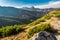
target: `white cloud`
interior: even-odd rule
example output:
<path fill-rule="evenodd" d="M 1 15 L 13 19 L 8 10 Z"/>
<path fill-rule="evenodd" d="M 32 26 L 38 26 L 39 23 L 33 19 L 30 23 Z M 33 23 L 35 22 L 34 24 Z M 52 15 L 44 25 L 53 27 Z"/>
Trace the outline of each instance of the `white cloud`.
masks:
<path fill-rule="evenodd" d="M 60 1 L 53 2 L 53 0 L 52 1 L 46 4 L 41 5 L 37 5 L 34 7 L 39 8 L 60 8 Z M 19 5 L 8 3 L 6 1 L 2 0 L 0 0 L 0 6 L 10 6 L 19 8 L 22 7 L 31 7 L 31 5 L 24 5 L 26 4 L 22 5 L 22 3 L 18 4 Z M 21 4 L 21 5 L 20 6 L 20 4 Z"/>
<path fill-rule="evenodd" d="M 60 8 L 60 1 L 56 1 L 58 2 L 49 2 L 48 4 L 40 5 L 34 6 L 37 8 Z"/>

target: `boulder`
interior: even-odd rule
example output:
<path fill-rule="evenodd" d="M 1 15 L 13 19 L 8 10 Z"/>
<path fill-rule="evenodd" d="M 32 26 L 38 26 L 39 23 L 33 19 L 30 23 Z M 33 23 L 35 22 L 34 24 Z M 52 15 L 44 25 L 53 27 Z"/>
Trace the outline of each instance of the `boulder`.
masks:
<path fill-rule="evenodd" d="M 55 36 L 54 35 L 49 33 L 45 31 L 41 31 L 43 32 L 40 32 L 36 34 L 31 38 L 28 40 L 57 40 Z"/>

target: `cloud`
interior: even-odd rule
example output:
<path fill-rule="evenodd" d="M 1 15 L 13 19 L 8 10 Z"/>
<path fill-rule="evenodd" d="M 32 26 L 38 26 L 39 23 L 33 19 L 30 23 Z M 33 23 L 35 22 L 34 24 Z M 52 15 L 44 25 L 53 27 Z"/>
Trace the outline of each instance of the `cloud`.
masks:
<path fill-rule="evenodd" d="M 5 0 L 0 0 L 0 6 L 12 7 L 19 7 L 19 5 L 23 6 L 21 4 L 23 3 L 19 2 L 21 3 L 17 5 L 17 3 L 13 3 L 13 2 L 14 1 L 10 2 L 11 0 L 8 1 L 8 0 L 3 1 Z"/>
<path fill-rule="evenodd" d="M 40 5 L 35 5 L 36 8 L 60 8 L 60 1 L 59 0 L 54 2 L 54 0 L 52 0 L 52 1 L 46 4 L 41 5 L 39 4 Z M 27 5 L 20 2 L 20 4 L 18 4 L 18 5 L 13 3 L 9 3 L 3 0 L 0 0 L 0 6 L 10 6 L 19 8 L 24 7 L 31 7 L 32 5 L 27 4 L 29 5 Z M 33 6 L 34 6 L 34 5 L 33 4 Z"/>
<path fill-rule="evenodd" d="M 38 8 L 60 8 L 60 1 L 56 1 L 58 2 L 49 2 L 48 4 L 38 5 L 34 7 Z"/>

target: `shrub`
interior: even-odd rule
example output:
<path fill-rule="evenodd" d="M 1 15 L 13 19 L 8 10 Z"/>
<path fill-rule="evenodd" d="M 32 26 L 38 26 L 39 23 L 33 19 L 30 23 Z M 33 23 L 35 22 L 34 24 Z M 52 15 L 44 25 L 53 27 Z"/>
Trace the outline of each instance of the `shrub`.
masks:
<path fill-rule="evenodd" d="M 33 22 L 29 24 L 29 26 L 39 24 L 40 22 L 44 22 L 52 17 L 52 15 L 48 14 L 46 15 L 41 18 L 40 18 Z"/>
<path fill-rule="evenodd" d="M 12 26 L 8 26 L 0 28 L 0 37 L 3 37 L 13 35 L 18 34 L 16 33 L 20 32 L 24 30 L 23 27 L 26 25 L 16 25 Z"/>
<path fill-rule="evenodd" d="M 38 24 L 41 22 L 42 22 L 46 21 L 42 19 L 37 19 L 37 20 L 27 25 L 29 25 L 30 26 Z"/>
<path fill-rule="evenodd" d="M 43 19 L 46 20 L 50 19 L 52 16 L 53 15 L 48 14 L 44 16 Z"/>
<path fill-rule="evenodd" d="M 60 18 L 60 10 L 57 10 L 53 11 L 46 15 L 41 18 L 40 18 L 33 22 L 28 25 L 30 26 L 35 25 L 40 23 L 41 22 L 45 22 L 45 20 L 48 20 L 52 17 L 56 17 Z"/>
<path fill-rule="evenodd" d="M 50 30 L 51 27 L 49 23 L 45 23 L 47 24 L 42 24 L 31 29 L 29 29 L 28 36 L 27 34 L 28 38 L 32 37 L 35 33 L 37 33 L 41 31 L 46 31 Z"/>
<path fill-rule="evenodd" d="M 57 12 L 51 13 L 56 17 L 60 17 L 60 11 L 55 11 Z"/>

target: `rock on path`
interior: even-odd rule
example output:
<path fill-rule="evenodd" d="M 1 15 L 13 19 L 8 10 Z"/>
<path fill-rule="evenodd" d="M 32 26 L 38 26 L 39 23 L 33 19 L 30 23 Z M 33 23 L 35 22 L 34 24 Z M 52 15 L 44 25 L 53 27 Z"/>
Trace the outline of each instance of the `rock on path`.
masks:
<path fill-rule="evenodd" d="M 36 34 L 31 38 L 28 40 L 57 40 L 57 39 L 54 35 L 49 33 L 45 31 L 41 31 L 43 32 L 40 32 Z"/>

